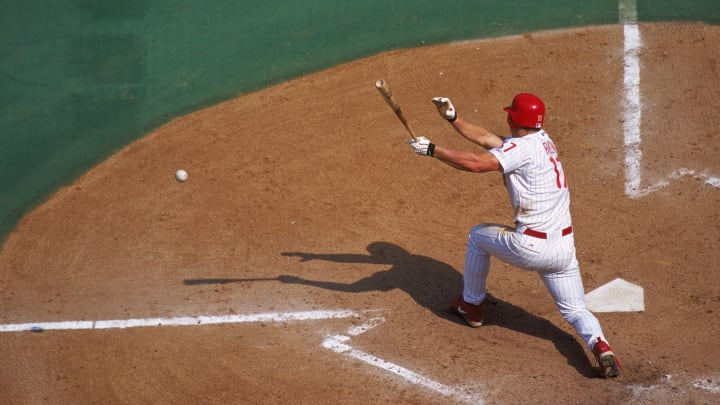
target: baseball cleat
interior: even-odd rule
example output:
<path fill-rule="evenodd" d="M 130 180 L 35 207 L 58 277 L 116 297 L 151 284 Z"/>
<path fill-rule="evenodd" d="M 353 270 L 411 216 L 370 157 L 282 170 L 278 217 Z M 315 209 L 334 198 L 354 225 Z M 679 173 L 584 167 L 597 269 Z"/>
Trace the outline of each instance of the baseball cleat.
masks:
<path fill-rule="evenodd" d="M 608 344 L 598 337 L 598 341 L 593 349 L 593 354 L 595 355 L 598 365 L 601 377 L 606 378 L 618 377 L 621 366 Z"/>
<path fill-rule="evenodd" d="M 482 303 L 476 305 L 465 302 L 462 293 L 458 293 L 453 300 L 453 310 L 464 319 L 469 326 L 473 327 L 477 327 L 481 326 L 483 322 Z"/>

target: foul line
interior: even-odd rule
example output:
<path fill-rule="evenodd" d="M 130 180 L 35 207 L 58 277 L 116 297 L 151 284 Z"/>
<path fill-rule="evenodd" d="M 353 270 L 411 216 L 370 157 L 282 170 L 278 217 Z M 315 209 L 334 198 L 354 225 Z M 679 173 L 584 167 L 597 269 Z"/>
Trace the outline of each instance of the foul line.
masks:
<path fill-rule="evenodd" d="M 112 320 L 88 321 L 41 322 L 33 323 L 9 324 L 0 325 L 0 332 L 21 332 L 25 331 L 40 332 L 47 330 L 72 330 L 95 329 L 119 329 L 143 327 L 178 326 L 193 326 L 217 324 L 227 324 L 261 322 L 282 322 L 346 318 L 360 316 L 357 312 L 346 310 L 338 310 L 336 311 L 310 311 L 287 313 L 267 313 L 243 315 L 231 315 L 211 316 L 207 315 L 169 318 L 155 318 Z"/>
<path fill-rule="evenodd" d="M 640 162 L 642 153 L 640 147 L 640 127 L 642 110 L 640 102 L 640 70 L 639 55 L 642 44 L 637 24 L 624 24 L 624 81 L 625 91 L 624 132 L 625 154 L 625 193 L 632 197 L 640 190 L 641 174 Z"/>
<path fill-rule="evenodd" d="M 720 178 L 713 176 L 708 173 L 701 173 L 691 169 L 683 168 L 674 171 L 668 178 L 645 188 L 641 188 L 641 127 L 642 109 L 640 89 L 640 62 L 639 58 L 642 45 L 642 41 L 637 21 L 637 9 L 636 0 L 619 0 L 619 7 L 620 22 L 624 25 L 624 68 L 625 106 L 623 122 L 625 154 L 625 194 L 633 199 L 642 197 L 669 185 L 670 181 L 687 176 L 693 177 L 711 186 L 720 187 Z"/>

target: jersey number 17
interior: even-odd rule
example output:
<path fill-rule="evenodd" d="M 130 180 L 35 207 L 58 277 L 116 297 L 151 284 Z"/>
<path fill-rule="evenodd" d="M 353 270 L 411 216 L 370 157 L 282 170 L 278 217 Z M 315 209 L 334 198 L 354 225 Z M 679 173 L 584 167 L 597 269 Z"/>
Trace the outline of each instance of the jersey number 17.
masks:
<path fill-rule="evenodd" d="M 556 184 L 559 189 L 568 187 L 567 180 L 563 170 L 562 165 L 558 159 L 554 157 L 550 157 L 550 160 L 553 165 L 556 176 Z"/>

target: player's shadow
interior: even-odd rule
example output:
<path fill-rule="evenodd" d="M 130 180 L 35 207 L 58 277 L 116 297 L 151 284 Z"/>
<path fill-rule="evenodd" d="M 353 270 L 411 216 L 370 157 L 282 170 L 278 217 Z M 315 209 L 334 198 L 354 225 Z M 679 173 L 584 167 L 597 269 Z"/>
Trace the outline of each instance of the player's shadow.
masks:
<path fill-rule="evenodd" d="M 281 282 L 303 284 L 340 292 L 357 293 L 375 291 L 386 292 L 395 289 L 403 290 L 420 305 L 428 309 L 438 316 L 455 321 L 449 311 L 451 293 L 462 290 L 462 276 L 452 266 L 426 256 L 414 255 L 397 245 L 386 242 L 372 242 L 367 247 L 368 254 L 323 254 L 292 252 L 281 253 L 284 256 L 300 258 L 301 262 L 319 260 L 350 264 L 373 264 L 390 266 L 385 270 L 376 272 L 366 277 L 350 283 L 345 283 L 317 280 L 311 280 L 289 275 L 284 275 L 277 277 Z"/>
<path fill-rule="evenodd" d="M 277 278 L 280 282 L 306 285 L 340 292 L 355 293 L 400 289 L 407 293 L 415 302 L 440 317 L 456 323 L 465 323 L 451 311 L 451 299 L 453 294 L 462 290 L 462 276 L 450 265 L 426 256 L 412 254 L 399 246 L 389 242 L 373 242 L 366 247 L 369 254 L 325 254 L 298 252 L 284 252 L 282 256 L 297 257 L 302 261 L 319 260 L 350 264 L 374 264 L 391 266 L 388 269 L 376 272 L 369 276 L 350 283 L 343 283 L 319 280 L 312 280 L 290 275 L 282 275 Z M 508 302 L 488 294 L 484 305 L 485 325 L 495 325 L 552 341 L 557 349 L 580 374 L 590 377 L 593 373 L 583 346 L 571 335 L 545 319 L 536 316 Z"/>

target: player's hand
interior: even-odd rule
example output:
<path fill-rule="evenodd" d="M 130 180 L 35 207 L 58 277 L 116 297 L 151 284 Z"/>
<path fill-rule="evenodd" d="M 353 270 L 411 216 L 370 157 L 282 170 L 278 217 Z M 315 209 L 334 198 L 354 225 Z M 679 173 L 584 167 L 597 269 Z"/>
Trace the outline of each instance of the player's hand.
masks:
<path fill-rule="evenodd" d="M 410 140 L 409 143 L 415 153 L 419 155 L 434 156 L 434 151 L 435 145 L 428 140 L 426 137 L 420 136 L 417 140 L 413 139 Z"/>
<path fill-rule="evenodd" d="M 457 113 L 454 106 L 449 98 L 443 97 L 436 97 L 432 99 L 432 100 L 441 116 L 448 121 L 453 122 L 457 119 Z"/>

